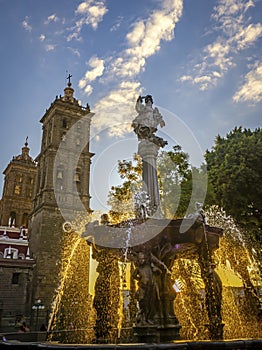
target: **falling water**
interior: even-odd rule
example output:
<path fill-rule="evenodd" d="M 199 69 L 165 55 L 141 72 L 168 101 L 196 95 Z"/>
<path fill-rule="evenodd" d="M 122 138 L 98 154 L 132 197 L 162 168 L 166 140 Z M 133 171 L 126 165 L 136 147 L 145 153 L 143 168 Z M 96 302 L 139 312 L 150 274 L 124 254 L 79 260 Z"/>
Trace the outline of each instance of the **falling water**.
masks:
<path fill-rule="evenodd" d="M 91 340 L 94 336 L 92 331 L 95 318 L 91 308 L 91 297 L 89 293 L 88 283 L 89 279 L 89 248 L 84 239 L 80 238 L 77 232 L 65 232 L 63 239 L 63 252 L 60 275 L 60 284 L 54 297 L 52 305 L 52 311 L 50 315 L 48 327 L 49 335 L 49 340 L 57 340 L 64 343 L 87 342 Z"/>
<path fill-rule="evenodd" d="M 213 206 L 207 213 L 209 224 L 222 227 L 224 231 L 224 237 L 221 238 L 219 248 L 214 255 L 214 259 L 217 265 L 217 269 L 224 284 L 223 289 L 223 302 L 222 306 L 223 314 L 223 320 L 225 324 L 224 331 L 225 338 L 255 338 L 261 336 L 257 319 L 257 314 L 262 302 L 261 298 L 262 294 L 261 258 L 257 252 L 259 249 L 257 242 L 251 242 L 251 238 L 250 233 L 244 231 L 239 228 L 231 217 L 226 215 L 224 211 Z"/>
<path fill-rule="evenodd" d="M 216 270 L 223 283 L 222 315 L 224 326 L 224 339 L 243 338 L 256 338 L 261 336 L 256 317 L 259 306 L 259 287 L 261 292 L 262 281 L 261 274 L 261 263 L 259 259 L 258 248 L 247 241 L 246 236 L 236 225 L 231 217 L 226 216 L 223 211 L 215 207 L 206 212 L 209 225 L 223 228 L 224 236 L 220 240 L 220 246 L 213 254 Z M 86 343 L 94 339 L 93 326 L 97 327 L 95 310 L 91 307 L 92 301 L 88 292 L 89 266 L 89 248 L 85 241 L 75 231 L 65 235 L 65 246 L 60 283 L 53 304 L 53 309 L 48 328 L 52 335 L 52 339 L 67 343 Z M 126 335 L 124 331 L 125 327 L 132 325 L 134 314 L 129 306 L 128 316 L 124 307 L 124 293 L 122 293 L 122 300 L 119 300 L 120 292 L 129 292 L 130 306 L 134 301 L 134 284 L 130 278 L 128 250 L 132 227 L 129 226 L 123 250 L 122 260 L 120 264 L 107 252 L 103 254 L 98 253 L 98 268 L 99 276 L 97 280 L 95 297 L 97 305 L 106 305 L 106 314 L 110 316 L 105 322 L 109 322 L 110 326 L 105 324 L 109 331 L 110 339 L 115 339 L 113 330 L 118 328 L 118 341 L 123 341 Z M 207 331 L 208 317 L 204 300 L 205 296 L 203 283 L 197 253 L 193 250 L 181 255 L 175 261 L 172 270 L 172 275 L 179 289 L 174 305 L 176 315 L 182 327 L 180 331 L 181 339 L 194 340 L 206 340 L 209 336 Z M 105 293 L 109 295 L 108 303 L 105 303 Z M 120 266 L 120 274 L 117 273 L 117 265 Z M 62 329 L 67 330 L 67 332 L 56 332 Z M 68 332 L 71 326 L 75 332 Z M 122 279 L 120 284 L 119 274 Z"/>
<path fill-rule="evenodd" d="M 119 316 L 120 314 L 118 325 L 118 338 L 126 338 L 128 333 L 128 328 L 130 328 L 130 316 L 129 312 L 130 294 L 130 283 L 128 283 L 130 279 L 130 263 L 128 259 L 128 255 L 133 224 L 133 220 L 128 220 L 128 226 L 129 226 L 126 230 L 126 234 L 127 234 L 123 249 L 123 261 L 119 262 L 121 284 L 120 288 L 121 292 L 120 295 Z"/>
<path fill-rule="evenodd" d="M 52 324 L 55 323 L 55 318 L 58 314 L 58 311 L 64 291 L 66 280 L 68 276 L 69 269 L 71 269 L 71 262 L 77 248 L 80 242 L 80 240 L 76 240 L 72 246 L 72 250 L 70 251 L 70 255 L 67 262 L 63 261 L 62 265 L 66 264 L 64 270 L 62 267 L 62 270 L 60 280 L 60 284 L 57 290 L 57 293 L 52 303 L 51 308 L 51 312 L 48 327 L 48 331 L 50 331 Z"/>
<path fill-rule="evenodd" d="M 216 270 L 221 279 L 223 284 L 222 301 L 222 317 L 224 325 L 224 339 L 249 338 L 257 338 L 261 337 L 261 327 L 260 330 L 257 320 L 257 315 L 258 311 L 261 306 L 262 287 L 261 268 L 261 258 L 258 253 L 259 249 L 253 241 L 251 245 L 247 234 L 239 229 L 232 218 L 226 215 L 224 211 L 215 207 L 211 207 L 206 213 L 209 225 L 222 228 L 224 232 L 224 236 L 220 239 L 219 248 L 214 252 L 213 257 L 216 264 Z M 182 327 L 180 333 L 182 339 L 199 340 L 208 338 L 205 325 L 208 323 L 207 316 L 207 311 L 204 304 L 204 288 L 198 263 L 197 256 L 192 253 L 190 257 L 181 257 L 175 261 L 172 271 L 174 279 L 178 281 L 179 289 L 175 303 L 175 312 Z"/>
<path fill-rule="evenodd" d="M 192 253 L 190 257 L 185 258 L 181 257 L 175 261 L 172 271 L 173 277 L 179 290 L 175 302 L 175 313 L 181 326 L 180 335 L 181 339 L 197 340 L 200 339 L 208 339 L 208 334 L 205 326 L 208 322 L 207 310 L 206 310 L 204 302 L 204 285 L 201 277 L 201 273 L 197 255 Z"/>

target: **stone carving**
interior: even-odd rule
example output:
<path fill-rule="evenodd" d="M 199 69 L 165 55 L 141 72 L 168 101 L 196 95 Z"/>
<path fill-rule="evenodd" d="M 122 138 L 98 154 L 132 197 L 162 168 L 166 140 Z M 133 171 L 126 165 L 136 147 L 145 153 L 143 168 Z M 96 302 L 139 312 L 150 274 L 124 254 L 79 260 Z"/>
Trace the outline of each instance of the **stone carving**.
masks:
<path fill-rule="evenodd" d="M 148 95 L 144 97 L 139 96 L 136 102 L 136 106 L 135 106 L 137 113 L 138 111 L 138 116 L 133 120 L 132 125 L 133 128 L 138 137 L 138 140 L 146 139 L 154 143 L 160 147 L 163 147 L 168 143 L 161 138 L 155 135 L 158 125 L 162 126 L 160 127 L 166 126 L 162 116 L 159 111 L 155 106 L 154 110 L 152 106 L 153 104 L 153 100 L 151 95 Z M 145 99 L 145 104 L 143 104 L 143 99 Z"/>
<path fill-rule="evenodd" d="M 172 275 L 169 268 L 171 268 L 175 257 L 173 248 L 169 241 L 162 244 L 156 247 L 154 254 L 152 252 L 140 251 L 137 254 L 135 261 L 136 268 L 133 273 L 132 277 L 138 281 L 138 286 L 137 297 L 139 309 L 136 321 L 138 326 L 150 325 L 165 326 L 170 324 L 178 323 L 174 313 L 173 303 L 176 296 L 176 293 L 173 287 Z"/>
<path fill-rule="evenodd" d="M 156 166 L 156 161 L 159 148 L 165 146 L 168 142 L 155 135 L 159 124 L 162 128 L 165 124 L 162 116 L 157 108 L 152 108 L 153 100 L 151 94 L 144 97 L 139 96 L 136 102 L 135 108 L 138 114 L 131 124 L 139 140 L 138 153 L 142 158 L 143 169 L 142 174 L 143 181 L 142 190 L 147 193 L 150 199 L 150 214 L 161 218 L 160 199 Z M 143 103 L 143 99 L 145 100 L 145 104 Z"/>
<path fill-rule="evenodd" d="M 141 325 L 150 324 L 154 324 L 153 319 L 155 312 L 151 305 L 156 305 L 158 298 L 158 288 L 155 280 L 152 266 L 150 256 L 145 254 L 144 252 L 139 252 L 136 260 L 136 268 L 133 273 L 132 277 L 138 281 L 138 289 L 136 298 L 138 302 L 139 310 L 137 316 L 137 324 Z"/>

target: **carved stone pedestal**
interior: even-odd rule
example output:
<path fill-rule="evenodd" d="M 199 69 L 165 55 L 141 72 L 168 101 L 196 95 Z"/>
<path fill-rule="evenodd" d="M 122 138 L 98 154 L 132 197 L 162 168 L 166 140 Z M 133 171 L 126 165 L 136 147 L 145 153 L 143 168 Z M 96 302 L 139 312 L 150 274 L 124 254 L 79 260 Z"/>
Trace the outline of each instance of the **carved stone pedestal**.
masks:
<path fill-rule="evenodd" d="M 180 325 L 168 325 L 170 326 L 165 326 L 161 327 L 157 326 L 139 326 L 133 327 L 133 342 L 146 343 L 164 343 L 180 339 L 180 334 L 179 334 L 181 327 Z"/>
<path fill-rule="evenodd" d="M 133 342 L 142 343 L 159 343 L 160 341 L 160 335 L 158 331 L 158 327 L 156 326 L 137 326 L 133 327 Z"/>
<path fill-rule="evenodd" d="M 180 340 L 180 334 L 179 334 L 181 327 L 178 323 L 177 325 L 171 325 L 164 327 L 159 327 L 158 330 L 160 341 L 162 343 L 164 343 L 176 340 Z"/>

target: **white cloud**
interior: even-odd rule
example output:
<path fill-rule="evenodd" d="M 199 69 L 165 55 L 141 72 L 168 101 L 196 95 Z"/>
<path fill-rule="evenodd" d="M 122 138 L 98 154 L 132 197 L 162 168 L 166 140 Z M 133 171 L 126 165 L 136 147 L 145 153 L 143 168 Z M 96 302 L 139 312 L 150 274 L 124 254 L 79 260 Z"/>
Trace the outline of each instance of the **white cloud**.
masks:
<path fill-rule="evenodd" d="M 88 97 L 91 93 L 92 93 L 93 89 L 91 85 L 86 85 L 84 91 Z"/>
<path fill-rule="evenodd" d="M 85 88 L 85 92 L 88 91 L 88 95 L 93 91 L 89 88 L 88 87 L 87 91 L 85 87 L 89 84 L 88 83 L 93 81 L 98 77 L 102 76 L 104 71 L 104 60 L 100 59 L 96 56 L 93 56 L 93 58 L 92 56 L 88 62 L 88 65 L 92 68 L 91 70 L 87 70 L 83 78 L 79 81 L 78 85 L 81 89 Z"/>
<path fill-rule="evenodd" d="M 194 80 L 195 83 L 203 83 L 203 82 L 205 83 L 210 81 L 211 79 L 211 77 L 209 76 L 198 76 L 200 77 L 196 77 Z"/>
<path fill-rule="evenodd" d="M 192 77 L 188 75 L 183 75 L 185 76 L 181 76 L 179 80 L 182 82 L 187 81 L 191 81 L 194 79 Z"/>
<path fill-rule="evenodd" d="M 242 85 L 233 97 L 233 101 L 236 102 L 248 102 L 257 103 L 261 101 L 262 99 L 262 64 L 261 62 L 257 63 L 253 65 L 251 70 L 247 73 L 244 80 L 245 80 L 244 84 Z"/>
<path fill-rule="evenodd" d="M 236 34 L 235 39 L 237 43 L 237 46 L 239 50 L 244 49 L 252 45 L 262 34 L 262 25 L 259 23 L 255 25 L 251 24 L 244 28 L 238 33 Z"/>
<path fill-rule="evenodd" d="M 33 26 L 29 25 L 29 18 L 27 15 L 22 23 L 23 28 L 27 31 L 31 32 L 32 31 L 32 27 Z"/>
<path fill-rule="evenodd" d="M 109 136 L 114 136 L 123 137 L 126 133 L 131 131 L 131 125 L 130 121 L 134 118 L 135 111 L 134 106 L 134 101 L 136 101 L 139 92 L 141 88 L 139 82 L 122 81 L 120 85 L 115 89 L 110 91 L 107 96 L 103 98 L 96 104 L 92 110 L 96 113 L 96 118 L 93 119 L 92 124 L 96 134 L 97 131 L 109 128 L 108 131 Z"/>
<path fill-rule="evenodd" d="M 234 17 L 233 16 L 240 14 L 244 14 L 249 8 L 254 6 L 254 4 L 253 0 L 219 0 L 218 5 L 214 7 L 214 13 L 212 14 L 212 18 L 224 25 L 227 23 L 234 21 Z M 224 30 L 226 29 L 224 26 Z"/>
<path fill-rule="evenodd" d="M 48 24 L 51 22 L 56 22 L 60 19 L 55 15 L 57 14 L 53 14 L 49 16 L 48 16 L 47 20 L 43 23 Z"/>
<path fill-rule="evenodd" d="M 145 34 L 145 25 L 143 21 L 139 21 L 134 24 L 134 26 L 133 30 L 128 33 L 126 37 L 128 41 L 131 46 L 138 45 L 141 41 L 143 38 Z"/>
<path fill-rule="evenodd" d="M 130 31 L 126 36 L 127 42 L 127 48 L 120 53 L 115 57 L 106 60 L 107 65 L 102 74 L 106 75 L 103 77 L 104 81 L 110 82 L 114 88 L 94 106 L 94 112 L 100 117 L 94 118 L 93 127 L 98 130 L 102 128 L 109 127 L 109 135 L 123 136 L 128 130 L 127 125 L 134 117 L 134 104 L 138 96 L 141 92 L 141 86 L 136 77 L 143 71 L 146 64 L 146 60 L 160 49 L 162 41 L 171 41 L 174 37 L 174 29 L 182 14 L 183 4 L 183 0 L 166 0 L 158 3 L 162 6 L 155 10 L 145 19 L 140 19 L 134 23 Z M 96 74 L 92 70 L 86 73 L 79 83 L 79 88 L 85 88 L 87 79 L 89 82 Z"/>
<path fill-rule="evenodd" d="M 211 17 L 216 23 L 216 28 L 218 35 L 214 42 L 210 43 L 203 49 L 202 58 L 200 62 L 194 65 L 193 70 L 190 74 L 183 75 L 180 79 L 181 82 L 188 80 L 182 77 L 188 76 L 192 76 L 191 83 L 199 85 L 200 90 L 205 90 L 208 88 L 217 84 L 218 79 L 222 78 L 228 70 L 236 65 L 235 59 L 240 51 L 248 48 L 254 44 L 262 34 L 262 26 L 260 23 L 256 24 L 250 24 L 250 18 L 246 15 L 249 8 L 254 6 L 253 0 L 219 0 L 218 5 L 214 7 L 214 11 Z M 204 75 L 210 78 L 204 82 L 200 77 Z"/>
<path fill-rule="evenodd" d="M 50 44 L 46 44 L 45 47 L 45 49 L 47 52 L 52 51 L 55 49 L 56 45 Z"/>
<path fill-rule="evenodd" d="M 81 55 L 78 49 L 70 47 L 67 48 L 72 52 L 72 53 L 78 57 L 81 57 Z"/>
<path fill-rule="evenodd" d="M 174 37 L 174 29 L 182 14 L 183 4 L 183 0 L 167 0 L 162 2 L 162 7 L 158 10 L 153 11 L 149 17 L 145 20 L 140 20 L 134 23 L 132 30 L 126 35 L 128 45 L 127 49 L 120 54 L 115 60 L 111 62 L 110 70 L 113 74 L 123 78 L 136 76 L 138 74 L 143 71 L 147 58 L 155 54 L 161 48 L 161 41 L 171 41 Z"/>
<path fill-rule="evenodd" d="M 43 34 L 42 33 L 39 37 L 39 39 L 42 43 L 45 39 L 47 37 Z"/>
<path fill-rule="evenodd" d="M 118 16 L 118 17 L 115 23 L 110 29 L 111 32 L 116 31 L 121 25 L 124 18 L 123 16 Z"/>
<path fill-rule="evenodd" d="M 79 18 L 76 22 L 74 27 L 72 29 L 71 27 L 72 33 L 67 37 L 67 41 L 71 41 L 73 39 L 77 40 L 81 40 L 80 34 L 83 26 L 85 25 L 89 25 L 95 30 L 97 29 L 98 25 L 103 19 L 104 15 L 106 14 L 108 10 L 105 5 L 104 1 L 100 0 L 87 0 L 82 2 L 81 2 L 78 6 L 75 12 L 76 14 Z"/>

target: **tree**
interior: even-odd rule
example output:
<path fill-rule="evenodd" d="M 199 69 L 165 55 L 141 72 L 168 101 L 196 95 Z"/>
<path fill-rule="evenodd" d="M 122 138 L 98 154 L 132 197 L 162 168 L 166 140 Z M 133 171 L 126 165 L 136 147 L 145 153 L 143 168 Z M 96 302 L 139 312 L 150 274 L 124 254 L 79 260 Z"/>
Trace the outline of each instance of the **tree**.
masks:
<path fill-rule="evenodd" d="M 177 145 L 173 147 L 173 149 L 167 152 L 163 150 L 159 155 L 157 162 L 158 176 L 162 210 L 165 217 L 170 218 L 184 217 L 191 197 L 192 187 L 192 174 L 188 160 L 190 156 L 182 151 L 181 146 Z M 138 155 L 134 155 L 133 161 L 128 161 L 124 160 L 118 162 L 118 169 L 121 179 L 126 180 L 120 185 L 114 186 L 109 193 L 108 203 L 112 209 L 109 211 L 110 221 L 114 223 L 122 221 L 133 216 L 133 197 L 135 193 L 142 190 L 142 160 Z M 203 172 L 200 171 L 198 176 L 203 178 Z M 191 169 L 195 174 L 199 171 L 195 169 Z M 196 198 L 196 201 L 200 199 Z"/>
<path fill-rule="evenodd" d="M 181 182 L 181 192 L 180 199 L 178 207 L 176 211 L 176 217 L 184 217 L 187 213 L 192 213 L 196 210 L 195 205 L 196 202 L 200 202 L 204 204 L 212 202 L 213 198 L 214 198 L 213 191 L 212 187 L 208 183 L 208 175 L 206 165 L 202 164 L 200 168 L 192 167 L 190 172 L 185 176 Z"/>
<path fill-rule="evenodd" d="M 182 193 L 181 185 L 184 181 L 190 177 L 189 157 L 187 153 L 183 152 L 181 146 L 177 145 L 173 146 L 172 150 L 167 152 L 162 150 L 157 160 L 158 176 L 161 199 L 161 205 L 164 216 L 168 218 L 173 218 L 176 212 L 176 216 L 183 216 L 184 212 L 182 213 L 180 201 Z"/>
<path fill-rule="evenodd" d="M 262 185 L 261 181 L 262 175 L 262 131 L 259 127 L 253 131 L 249 129 L 242 129 L 242 127 L 235 127 L 232 131 L 227 134 L 225 139 L 218 135 L 213 146 L 211 151 L 207 151 L 205 155 L 208 170 L 209 184 L 213 189 L 214 197 L 209 204 L 218 204 L 240 224 L 248 228 L 256 231 L 261 230 L 262 220 Z"/>
<path fill-rule="evenodd" d="M 111 223 L 118 223 L 125 220 L 133 217 L 133 197 L 135 193 L 142 190 L 142 162 L 141 157 L 134 153 L 133 161 L 118 161 L 118 173 L 120 174 L 120 178 L 124 180 L 122 184 L 117 186 L 112 186 L 108 196 L 108 204 L 111 208 L 109 212 L 109 215 Z"/>

